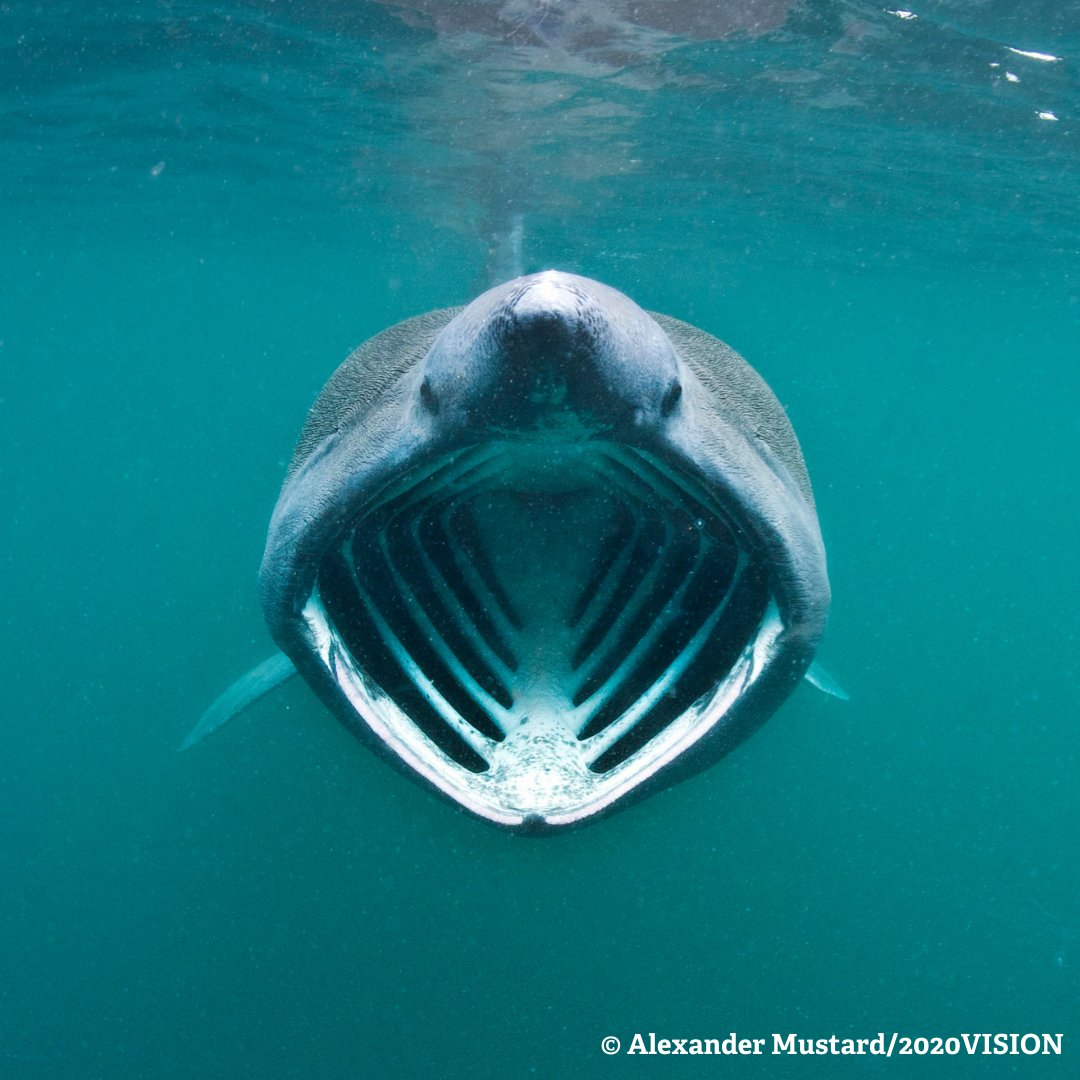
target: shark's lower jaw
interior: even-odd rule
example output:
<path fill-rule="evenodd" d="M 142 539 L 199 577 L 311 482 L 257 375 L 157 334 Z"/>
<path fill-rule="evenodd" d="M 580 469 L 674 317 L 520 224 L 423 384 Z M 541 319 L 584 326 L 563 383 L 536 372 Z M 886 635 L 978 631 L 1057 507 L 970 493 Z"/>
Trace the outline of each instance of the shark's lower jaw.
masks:
<path fill-rule="evenodd" d="M 726 511 L 694 479 L 649 453 L 604 442 L 568 444 L 504 441 L 464 450 L 408 475 L 381 496 L 324 557 L 303 614 L 312 648 L 360 724 L 433 786 L 479 816 L 506 826 L 554 827 L 583 821 L 627 796 L 723 723 L 771 660 L 783 629 L 762 567 Z"/>

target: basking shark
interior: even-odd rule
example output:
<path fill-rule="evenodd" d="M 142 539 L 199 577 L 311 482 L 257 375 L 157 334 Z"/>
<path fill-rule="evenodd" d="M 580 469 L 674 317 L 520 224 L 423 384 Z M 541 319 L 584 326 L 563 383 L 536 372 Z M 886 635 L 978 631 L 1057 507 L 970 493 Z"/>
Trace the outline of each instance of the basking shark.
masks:
<path fill-rule="evenodd" d="M 296 671 L 348 728 L 375 751 L 477 816 L 507 828 L 538 832 L 578 824 L 705 768 L 746 738 L 776 710 L 802 678 L 844 696 L 812 662 L 824 630 L 830 597 L 823 544 L 804 458 L 784 411 L 759 375 L 725 343 L 682 321 L 644 311 L 619 291 L 584 277 L 550 271 L 514 279 L 488 291 L 464 308 L 433 311 L 391 327 L 357 348 L 334 373 L 309 412 L 272 517 L 259 579 L 268 628 L 282 651 L 242 678 L 214 703 L 183 745 L 190 746 Z"/>

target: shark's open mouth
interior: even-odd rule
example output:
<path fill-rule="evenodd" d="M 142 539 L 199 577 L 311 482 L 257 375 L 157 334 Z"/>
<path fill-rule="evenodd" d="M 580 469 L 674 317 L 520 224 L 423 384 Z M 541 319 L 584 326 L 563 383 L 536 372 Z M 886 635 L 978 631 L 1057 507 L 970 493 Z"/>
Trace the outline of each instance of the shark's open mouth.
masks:
<path fill-rule="evenodd" d="M 304 615 L 318 654 L 334 682 L 375 736 L 438 788 L 481 815 L 504 824 L 564 824 L 590 816 L 644 781 L 714 728 L 760 672 L 781 629 L 763 566 L 731 517 L 697 480 L 645 451 L 605 442 L 552 443 L 509 440 L 463 450 L 409 474 L 381 494 L 323 558 Z"/>

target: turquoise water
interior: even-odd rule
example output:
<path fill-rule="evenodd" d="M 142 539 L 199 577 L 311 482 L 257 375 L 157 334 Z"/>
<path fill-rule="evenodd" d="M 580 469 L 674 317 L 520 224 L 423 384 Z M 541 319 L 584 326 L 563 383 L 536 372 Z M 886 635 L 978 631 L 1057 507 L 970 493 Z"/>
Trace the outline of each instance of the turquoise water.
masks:
<path fill-rule="evenodd" d="M 739 1075 L 1075 1075 L 1080 1030 L 1080 812 L 1077 717 L 1080 214 L 1077 209 L 1080 11 L 1075 4 L 930 2 L 907 18 L 858 2 L 641 5 L 191 3 L 0 6 L 3 117 L 0 365 L 5 513 L 0 861 L 0 1077 L 620 1077 L 689 1067 L 601 1053 L 602 1036 L 718 1037 L 1064 1032 L 1063 1057 L 736 1058 L 694 1066 Z M 852 694 L 847 706 L 804 688 L 748 743 L 702 776 L 580 831 L 539 841 L 501 834 L 428 795 L 371 756 L 299 685 L 290 685 L 191 754 L 173 752 L 208 701 L 270 650 L 254 582 L 269 514 L 307 405 L 351 347 L 394 320 L 468 299 L 493 273 L 488 251 L 518 214 L 522 220 L 524 270 L 553 266 L 590 275 L 730 341 L 763 373 L 788 409 L 807 456 L 829 553 L 835 605 L 822 660 Z"/>

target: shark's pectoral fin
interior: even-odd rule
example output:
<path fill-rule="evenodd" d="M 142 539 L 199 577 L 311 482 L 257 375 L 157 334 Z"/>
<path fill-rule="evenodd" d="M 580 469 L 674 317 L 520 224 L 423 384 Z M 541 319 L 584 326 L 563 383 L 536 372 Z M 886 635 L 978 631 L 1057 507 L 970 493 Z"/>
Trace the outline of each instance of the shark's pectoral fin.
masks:
<path fill-rule="evenodd" d="M 187 750 L 200 742 L 256 701 L 296 674 L 296 669 L 291 661 L 282 653 L 276 652 L 230 685 L 209 707 L 179 747 L 179 751 Z"/>
<path fill-rule="evenodd" d="M 842 701 L 850 701 L 850 696 L 836 680 L 823 668 L 821 664 L 815 661 L 803 676 L 806 681 L 818 689 Z"/>

